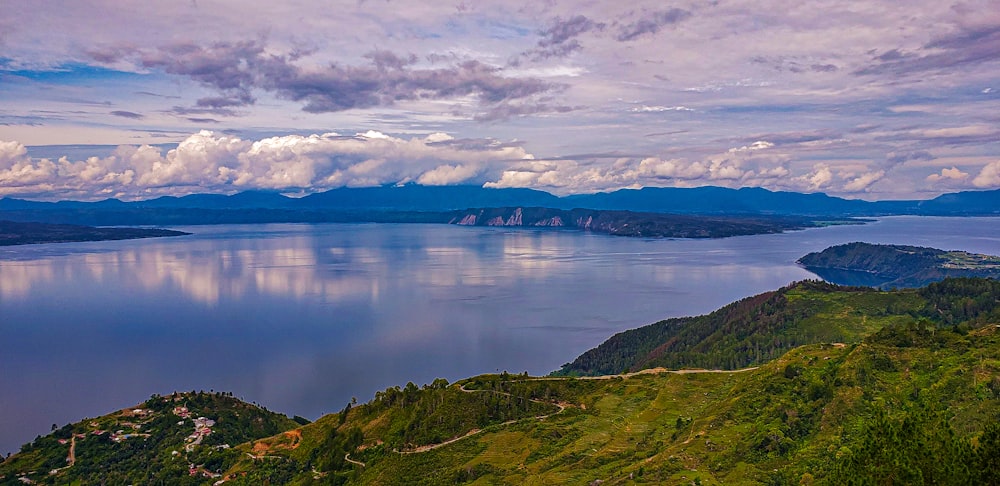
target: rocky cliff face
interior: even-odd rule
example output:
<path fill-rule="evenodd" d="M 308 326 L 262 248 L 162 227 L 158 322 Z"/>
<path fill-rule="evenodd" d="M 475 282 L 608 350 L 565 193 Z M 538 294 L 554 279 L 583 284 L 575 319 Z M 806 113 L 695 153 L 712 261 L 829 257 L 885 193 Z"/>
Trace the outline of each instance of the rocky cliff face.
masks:
<path fill-rule="evenodd" d="M 566 217 L 567 211 L 547 208 L 527 208 L 517 207 L 515 208 L 499 208 L 471 209 L 463 212 L 451 218 L 450 224 L 473 226 L 487 226 L 520 227 L 526 226 L 541 227 L 573 227 L 565 223 L 573 220 Z"/>
<path fill-rule="evenodd" d="M 582 209 L 567 210 L 548 208 L 526 207 L 508 207 L 504 208 L 477 208 L 451 213 L 449 224 L 473 226 L 522 227 L 556 227 L 573 228 L 615 235 L 649 237 L 708 238 L 753 234 L 773 233 L 810 226 L 809 222 L 801 218 L 692 216 L 660 213 L 641 213 L 626 211 L 613 211 Z"/>

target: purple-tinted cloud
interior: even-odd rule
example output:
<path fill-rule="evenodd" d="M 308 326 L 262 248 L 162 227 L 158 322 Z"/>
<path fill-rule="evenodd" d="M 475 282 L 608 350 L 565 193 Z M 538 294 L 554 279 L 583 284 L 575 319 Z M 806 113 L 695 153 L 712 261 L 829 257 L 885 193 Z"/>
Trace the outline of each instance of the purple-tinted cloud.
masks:
<path fill-rule="evenodd" d="M 940 37 L 914 52 L 905 52 L 898 49 L 893 49 L 873 57 L 871 64 L 855 71 L 855 74 L 864 76 L 889 74 L 896 75 L 907 75 L 933 71 L 953 71 L 968 65 L 978 65 L 1000 60 L 1000 25 L 961 30 L 952 34 Z"/>
<path fill-rule="evenodd" d="M 549 26 L 538 33 L 543 37 L 532 50 L 527 51 L 523 54 L 536 62 L 546 59 L 564 57 L 581 49 L 582 45 L 576 37 L 591 31 L 601 31 L 606 27 L 605 23 L 594 21 L 583 15 L 577 15 L 567 19 L 555 18 Z"/>
<path fill-rule="evenodd" d="M 682 21 L 692 16 L 690 11 L 679 8 L 669 8 L 671 9 L 645 13 L 640 20 L 621 26 L 618 34 L 616 38 L 620 41 L 631 41 L 647 34 L 655 34 L 665 27 Z"/>
<path fill-rule="evenodd" d="M 124 111 L 116 110 L 109 113 L 114 116 L 126 118 L 136 120 L 144 119 L 144 115 L 137 113 L 128 111 Z"/>
<path fill-rule="evenodd" d="M 513 104 L 559 89 L 558 85 L 530 77 L 505 77 L 502 69 L 470 59 L 445 68 L 425 69 L 412 67 L 418 61 L 414 55 L 402 57 L 387 51 L 375 51 L 365 56 L 372 65 L 348 66 L 333 64 L 317 69 L 302 68 L 294 63 L 295 56 L 270 54 L 259 42 L 248 41 L 235 43 L 218 43 L 206 48 L 189 44 L 176 45 L 151 51 L 114 50 L 91 54 L 98 62 L 115 62 L 136 57 L 141 66 L 191 78 L 206 86 L 219 90 L 224 96 L 202 98 L 197 101 L 197 108 L 217 111 L 255 104 L 254 89 L 271 92 L 282 98 L 302 103 L 304 111 L 312 113 L 338 112 L 351 109 L 390 106 L 400 101 L 449 99 L 464 96 L 475 96 L 486 109 L 484 119 L 496 119 L 505 113 L 510 116 L 547 111 L 562 111 L 561 107 L 544 104 Z"/>

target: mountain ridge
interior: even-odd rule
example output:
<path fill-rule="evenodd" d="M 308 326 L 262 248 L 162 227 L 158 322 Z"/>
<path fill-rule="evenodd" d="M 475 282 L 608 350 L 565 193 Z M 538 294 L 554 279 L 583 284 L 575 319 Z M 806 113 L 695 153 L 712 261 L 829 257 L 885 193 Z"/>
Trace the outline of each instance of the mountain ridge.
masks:
<path fill-rule="evenodd" d="M 153 199 L 129 202 L 112 199 L 94 202 L 69 201 L 43 202 L 6 197 L 0 199 L 0 210 L 92 208 L 137 208 L 264 209 L 333 210 L 449 211 L 477 207 L 501 207 L 520 206 L 562 209 L 591 209 L 702 214 L 772 214 L 861 216 L 909 215 L 1000 215 L 1000 190 L 972 191 L 945 194 L 928 200 L 869 201 L 845 199 L 824 194 L 775 191 L 754 187 L 735 189 L 712 186 L 688 188 L 650 187 L 558 197 L 547 192 L 524 188 L 486 188 L 478 186 L 426 186 L 408 184 L 400 186 L 385 186 L 358 188 L 338 188 L 297 198 L 292 198 L 268 191 L 246 191 L 231 195 L 213 194 L 192 194 L 180 197 L 164 196 Z"/>

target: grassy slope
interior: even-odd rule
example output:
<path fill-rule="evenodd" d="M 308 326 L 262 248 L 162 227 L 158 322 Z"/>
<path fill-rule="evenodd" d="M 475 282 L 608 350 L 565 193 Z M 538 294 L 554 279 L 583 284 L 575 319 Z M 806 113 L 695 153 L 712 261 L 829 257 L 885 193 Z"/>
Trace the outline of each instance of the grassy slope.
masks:
<path fill-rule="evenodd" d="M 743 299 L 704 316 L 666 320 L 618 334 L 564 366 L 556 375 L 600 375 L 660 366 L 673 369 L 685 368 L 735 369 L 767 362 L 800 345 L 822 342 L 857 342 L 864 336 L 886 325 L 904 321 L 927 303 L 914 291 L 879 292 L 873 289 L 840 287 L 820 282 L 801 282 L 785 288 Z"/>
<path fill-rule="evenodd" d="M 366 465 L 343 464 L 337 472 L 320 475 L 306 469 L 307 445 L 275 454 L 270 465 L 295 462 L 300 471 L 290 474 L 287 481 L 298 484 L 464 484 L 587 484 L 600 478 L 606 484 L 689 484 L 696 479 L 703 484 L 797 484 L 806 474 L 822 483 L 859 442 L 866 422 L 883 410 L 892 418 L 929 403 L 946 414 L 958 438 L 976 438 L 1000 413 L 1000 335 L 994 325 L 965 335 L 946 330 L 911 331 L 900 325 L 902 331 L 882 333 L 856 345 L 819 344 L 800 347 L 758 369 L 744 372 L 692 374 L 645 374 L 606 380 L 480 377 L 479 389 L 496 388 L 520 397 L 543 396 L 569 404 L 564 411 L 541 419 L 529 417 L 508 424 L 488 426 L 480 433 L 441 448 L 418 454 L 399 454 L 379 445 L 382 415 L 372 419 L 361 411 L 352 411 L 343 424 L 327 419 L 302 428 L 303 435 L 322 436 L 338 426 L 341 432 L 356 426 L 365 430 L 362 446 L 350 455 Z M 261 476 L 250 476 L 233 484 L 248 484 L 261 480 Z M 239 466 L 246 469 L 260 468 L 260 461 Z M 924 342 L 911 338 L 923 332 Z"/>

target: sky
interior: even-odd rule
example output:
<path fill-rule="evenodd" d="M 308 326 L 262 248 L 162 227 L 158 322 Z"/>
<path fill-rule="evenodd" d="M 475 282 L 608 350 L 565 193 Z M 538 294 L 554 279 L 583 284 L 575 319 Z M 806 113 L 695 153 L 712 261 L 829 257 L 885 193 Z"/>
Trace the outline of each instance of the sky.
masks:
<path fill-rule="evenodd" d="M 473 184 L 488 187 L 528 187 L 565 195 L 643 187 L 760 187 L 872 200 L 929 198 L 951 191 L 1000 189 L 1000 0 L 970 1 L 632 1 L 502 0 L 424 1 L 372 0 L 262 1 L 0 0 L 0 196 L 47 200 L 145 199 L 157 196 L 266 190 L 297 196 L 344 186 Z"/>

